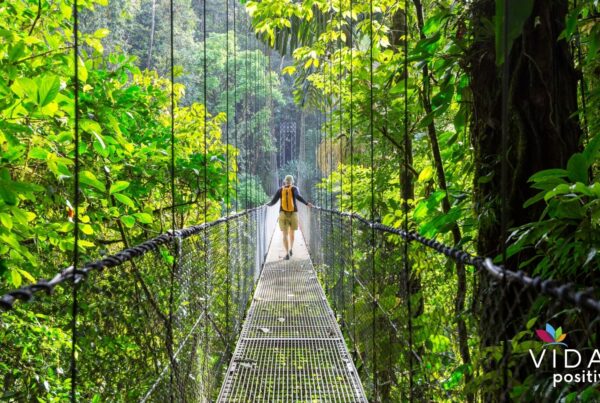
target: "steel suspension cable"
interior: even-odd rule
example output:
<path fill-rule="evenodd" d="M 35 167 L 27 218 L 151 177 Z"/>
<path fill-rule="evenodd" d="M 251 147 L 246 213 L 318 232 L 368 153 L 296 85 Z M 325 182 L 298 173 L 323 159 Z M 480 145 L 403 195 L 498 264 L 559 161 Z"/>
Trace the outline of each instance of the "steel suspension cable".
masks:
<path fill-rule="evenodd" d="M 244 160 L 245 172 L 244 195 L 245 203 L 245 208 L 248 208 L 248 195 L 249 173 L 250 173 L 249 166 L 249 149 L 248 112 L 249 102 L 248 98 L 249 88 L 248 63 L 250 54 L 249 49 L 249 37 L 247 32 L 245 38 L 244 81 L 244 111 L 243 115 L 244 119 L 244 146 L 245 156 Z M 249 24 L 248 18 L 246 16 L 246 23 Z M 248 31 L 250 31 L 250 26 L 248 26 Z"/>
<path fill-rule="evenodd" d="M 369 71 L 369 124 L 370 146 L 370 180 L 371 202 L 370 208 L 371 220 L 375 222 L 375 206 L 374 157 L 374 118 L 373 103 L 374 99 L 373 84 L 373 71 L 374 57 L 373 50 L 374 46 L 373 29 L 373 19 L 374 15 L 373 8 L 373 0 L 369 0 L 369 34 L 370 38 Z M 377 401 L 378 397 L 377 353 L 375 349 L 376 343 L 376 323 L 375 318 L 377 306 L 376 301 L 373 301 L 372 312 L 372 336 L 373 368 L 374 400 Z M 375 255 L 376 251 L 375 238 L 375 229 L 371 226 L 371 274 L 372 288 L 371 292 L 374 297 L 376 295 L 376 291 L 374 278 L 375 274 Z"/>
<path fill-rule="evenodd" d="M 404 86 L 403 90 L 404 94 L 404 119 L 403 123 L 404 127 L 404 140 L 403 144 L 404 148 L 403 163 L 404 186 L 411 186 L 410 181 L 409 161 L 410 157 L 409 153 L 410 149 L 409 135 L 408 86 L 409 75 L 408 52 L 409 28 L 408 11 L 408 0 L 404 0 L 404 14 L 405 36 L 403 44 L 403 52 Z M 408 354 L 409 368 L 409 401 L 412 402 L 414 398 L 413 391 L 414 382 L 413 371 L 414 364 L 413 355 L 413 335 L 412 312 L 412 291 L 410 275 L 409 248 L 409 244 L 408 240 L 404 240 L 403 247 L 403 264 L 404 278 L 406 293 L 408 337 L 408 344 L 409 350 Z M 401 189 L 401 193 L 403 212 L 403 228 L 406 234 L 409 230 L 408 223 L 408 189 Z"/>
<path fill-rule="evenodd" d="M 73 50 L 74 60 L 74 73 L 73 77 L 74 83 L 74 201 L 73 205 L 74 241 L 73 252 L 72 301 L 71 344 L 70 371 L 71 381 L 71 393 L 70 397 L 72 402 L 76 402 L 77 378 L 77 363 L 76 356 L 77 334 L 78 302 L 78 284 L 79 248 L 79 216 L 80 194 L 80 165 L 79 144 L 80 142 L 79 133 L 79 39 L 78 0 L 74 0 L 73 7 L 73 31 L 74 37 Z"/>
<path fill-rule="evenodd" d="M 269 93 L 269 137 L 272 142 L 273 140 L 274 130 L 273 107 L 273 98 L 272 94 L 273 90 L 272 76 L 271 65 L 272 61 L 271 57 L 272 51 L 270 46 L 268 49 L 268 71 Z M 277 163 L 275 166 L 270 168 L 275 169 L 277 175 L 278 170 L 277 169 Z M 272 155 L 271 153 L 270 159 L 272 159 Z"/>
<path fill-rule="evenodd" d="M 174 0 L 170 0 L 169 5 L 170 13 L 169 17 L 170 27 L 170 106 L 170 188 L 172 205 L 171 212 L 171 231 L 176 232 L 176 214 L 175 165 L 175 96 L 174 87 L 175 83 L 174 74 Z M 169 317 L 167 333 L 167 351 L 171 365 L 170 378 L 170 389 L 169 393 L 171 402 L 174 401 L 173 387 L 174 381 L 174 377 L 176 370 L 174 358 L 173 343 L 173 333 L 174 293 L 175 273 L 177 269 L 179 256 L 175 251 L 170 276 L 169 303 Z M 174 250 L 177 251 L 177 240 L 174 241 Z"/>
<path fill-rule="evenodd" d="M 353 39 L 354 21 L 353 15 L 354 1 L 350 0 L 350 25 L 349 29 L 350 33 L 350 59 L 349 74 L 350 86 L 349 90 L 350 102 L 349 108 L 350 120 L 349 124 L 350 150 L 350 206 L 349 211 L 353 213 L 354 211 L 354 134 L 353 111 L 353 63 L 354 43 Z M 350 218 L 350 248 L 352 283 L 351 287 L 352 297 L 352 323 L 353 357 L 355 362 L 357 353 L 356 346 L 356 300 L 354 291 L 356 276 L 354 254 L 354 219 L 352 215 Z"/>
<path fill-rule="evenodd" d="M 502 29 L 503 42 L 503 58 L 501 84 L 502 103 L 501 110 L 501 182 L 500 186 L 502 195 L 507 197 L 502 197 L 501 212 L 501 253 L 502 265 L 506 268 L 507 253 L 506 244 L 508 225 L 507 205 L 508 185 L 508 124 L 509 82 L 510 68 L 508 40 L 510 0 L 504 0 L 504 17 Z M 504 333 L 503 354 L 502 361 L 503 401 L 509 401 L 508 382 L 509 384 L 508 374 L 509 348 L 510 350 L 508 332 L 505 328 Z M 508 285 L 507 279 L 503 276 L 502 285 L 505 295 L 507 295 Z"/>
<path fill-rule="evenodd" d="M 253 59 L 251 76 L 252 74 L 253 90 L 253 97 L 252 101 L 253 107 L 253 117 L 252 140 L 252 155 L 256 157 L 258 156 L 257 152 L 258 124 L 258 112 L 257 103 L 258 93 L 257 78 L 258 72 L 257 67 L 258 61 L 256 45 L 256 38 L 253 36 L 252 43 L 252 55 Z M 258 165 L 258 158 L 253 158 L 253 172 L 256 176 L 258 173 L 257 167 Z M 256 181 L 253 181 L 252 197 L 254 202 L 254 196 L 256 195 L 257 189 Z"/>
<path fill-rule="evenodd" d="M 253 60 L 252 67 L 253 95 L 252 103 L 253 109 L 252 107 L 253 115 L 252 142 L 251 142 L 253 154 L 255 156 L 254 160 L 254 164 L 253 174 L 257 174 L 256 166 L 258 164 L 256 156 L 257 157 L 256 141 L 258 128 L 257 100 L 258 95 L 257 80 L 257 63 L 258 63 L 256 47 L 256 39 L 257 38 L 253 37 L 252 42 L 253 42 L 252 59 Z M 253 199 L 257 192 L 255 180 L 252 181 L 253 186 L 252 193 Z"/>
<path fill-rule="evenodd" d="M 333 115 L 333 96 L 334 92 L 333 81 L 333 45 L 330 49 L 329 58 L 329 128 L 329 154 L 330 158 L 329 163 L 329 208 L 334 209 L 333 203 L 334 202 L 333 191 L 333 124 L 334 120 Z M 333 0 L 331 0 L 330 5 L 331 9 L 333 9 Z M 333 230 L 331 225 L 330 230 L 332 235 Z"/>
<path fill-rule="evenodd" d="M 322 114 L 319 107 L 318 109 L 316 118 L 317 122 L 317 140 L 318 138 L 317 145 L 318 143 L 317 151 L 315 157 L 317 161 L 317 166 L 318 164 L 320 172 L 322 168 L 322 160 L 323 156 L 322 149 L 322 144 L 323 140 L 322 135 Z M 322 205 L 324 201 L 323 198 L 323 194 L 322 187 L 320 187 L 316 190 L 318 191 L 317 195 L 318 205 Z M 321 174 L 322 176 L 322 171 Z"/>
<path fill-rule="evenodd" d="M 226 83 L 225 87 L 226 107 L 226 123 L 225 127 L 226 133 L 225 140 L 226 152 L 226 174 L 225 201 L 224 205 L 225 211 L 225 216 L 228 217 L 229 213 L 229 204 L 230 200 L 229 183 L 230 158 L 229 147 L 230 147 L 229 140 L 230 115 L 229 94 L 230 87 L 229 76 L 229 55 L 230 51 L 229 46 L 229 8 L 230 0 L 225 0 L 225 11 L 226 15 L 225 22 L 226 54 Z M 225 295 L 225 332 L 227 340 L 226 347 L 226 356 L 229 356 L 230 336 L 230 290 L 231 286 L 230 273 L 230 224 L 228 220 L 226 223 L 226 250 Z"/>
<path fill-rule="evenodd" d="M 204 223 L 207 223 L 208 213 L 208 126 L 208 117 L 207 78 L 207 20 L 206 18 L 207 12 L 206 4 L 208 0 L 202 0 L 202 27 L 203 49 L 203 92 L 204 114 L 203 137 L 203 185 Z M 203 313 L 204 317 L 208 317 L 209 310 L 208 307 L 208 262 L 209 262 L 207 250 L 203 252 L 203 265 L 204 285 L 203 289 L 205 301 L 203 305 Z M 203 327 L 203 338 L 205 342 L 204 346 L 203 363 L 205 368 L 209 358 L 208 353 L 209 346 L 208 339 L 208 326 Z M 203 241 L 205 248 L 208 243 L 208 227 L 203 230 Z"/>
<path fill-rule="evenodd" d="M 581 71 L 581 76 L 579 81 L 580 85 L 580 89 L 581 105 L 584 128 L 584 141 L 589 139 L 589 127 L 587 115 L 586 84 L 585 76 L 583 70 L 583 60 L 581 40 L 581 31 L 578 24 L 576 26 L 576 45 L 577 54 L 578 66 Z M 574 0 L 573 6 L 576 10 L 578 6 L 577 0 Z"/>
<path fill-rule="evenodd" d="M 234 187 L 235 197 L 235 202 L 234 207 L 236 213 L 238 210 L 238 198 L 239 176 L 238 178 L 239 170 L 239 147 L 238 142 L 237 119 L 237 49 L 236 14 L 237 2 L 234 0 L 233 5 L 233 82 L 234 80 L 233 97 L 234 101 L 233 120 L 234 140 L 236 151 L 235 188 Z"/>
<path fill-rule="evenodd" d="M 338 136 L 340 143 L 339 147 L 340 151 L 340 162 L 338 166 L 340 170 L 340 189 L 339 206 L 341 210 L 343 207 L 343 197 L 344 193 L 343 188 L 344 162 L 344 157 L 342 140 L 343 130 L 343 124 L 342 120 L 343 116 L 343 104 L 342 81 L 342 21 L 343 7 L 342 0 L 339 0 L 338 21 L 339 27 L 338 27 L 340 35 L 338 39 L 339 65 L 338 79 L 339 83 L 339 134 Z M 340 270 L 340 276 L 339 280 L 341 289 L 341 304 L 343 312 L 345 313 L 345 294 L 343 270 Z M 343 259 L 340 251 L 342 242 L 341 239 L 342 236 L 341 225 L 340 221 L 339 243 L 337 248 L 335 249 L 339 256 L 340 267 Z M 342 325 L 345 319 L 344 315 L 342 315 Z"/>

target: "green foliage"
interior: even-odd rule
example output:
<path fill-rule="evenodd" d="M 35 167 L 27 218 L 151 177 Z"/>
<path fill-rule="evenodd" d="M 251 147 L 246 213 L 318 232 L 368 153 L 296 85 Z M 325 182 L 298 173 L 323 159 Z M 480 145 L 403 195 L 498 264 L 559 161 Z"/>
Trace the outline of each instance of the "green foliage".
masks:
<path fill-rule="evenodd" d="M 491 58 L 502 65 L 504 1 L 496 1 L 496 15 L 480 26 L 471 23 L 472 7 L 494 7 L 494 2 L 411 1 L 407 10 L 402 3 L 387 1 L 334 1 L 288 2 L 270 0 L 246 3 L 257 34 L 274 47 L 294 56 L 294 64 L 283 71 L 296 79 L 295 100 L 304 107 L 317 110 L 324 121 L 318 128 L 316 167 L 324 177 L 315 189 L 315 202 L 321 206 L 356 212 L 393 227 L 402 227 L 408 218 L 408 228 L 427 236 L 475 253 L 478 229 L 488 222 L 499 222 L 490 201 L 473 198 L 475 147 L 470 128 L 478 117 L 473 115 L 469 70 L 475 62 L 465 55 L 474 44 L 470 35 L 475 29 L 496 40 L 495 52 L 476 54 L 476 58 Z M 598 268 L 598 163 L 593 144 L 597 144 L 599 119 L 597 76 L 600 29 L 592 21 L 598 5 L 586 0 L 570 10 L 562 36 L 582 51 L 576 63 L 585 76 L 581 83 L 579 116 L 588 144 L 586 151 L 573 155 L 566 167 L 533 175 L 532 184 L 541 192 L 524 206 L 543 201 L 548 205 L 541 220 L 515 230 L 509 254 L 528 251 L 521 268 L 545 276 L 583 280 L 581 272 L 594 273 Z M 432 400 L 448 400 L 448 390 L 459 400 L 467 400 L 469 394 L 481 394 L 498 389 L 498 374 L 486 371 L 487 351 L 481 351 L 485 330 L 470 317 L 465 302 L 488 291 L 476 285 L 461 286 L 460 276 L 470 278 L 471 273 L 460 273 L 454 265 L 436 260 L 437 254 L 420 251 L 410 263 L 416 289 L 428 289 L 414 294 L 413 308 L 421 301 L 423 310 L 416 318 L 414 341 L 419 360 L 418 390 L 431 390 Z M 364 355 L 361 378 L 367 390 L 373 393 L 373 374 L 368 361 L 376 354 L 398 370 L 388 378 L 397 389 L 381 380 L 381 400 L 404 401 L 406 359 L 389 346 L 389 334 L 376 335 L 377 351 L 370 351 L 368 325 L 373 318 L 366 313 L 354 348 Z M 544 24 L 540 17 L 532 15 L 534 1 L 512 2 L 509 9 L 507 49 L 517 42 L 525 24 Z M 378 289 L 378 302 L 398 288 L 399 279 L 387 271 L 378 272 L 384 285 Z M 457 331 L 464 322 L 472 361 L 466 362 L 458 348 Z M 375 267 L 402 267 L 382 251 L 376 258 Z M 372 263 L 358 250 L 353 257 L 357 270 Z M 353 290 L 358 309 L 369 304 L 359 290 Z M 478 177 L 478 186 L 497 180 L 490 175 Z M 534 392 L 541 382 L 538 378 L 527 386 Z M 486 380 L 469 381 L 479 371 Z M 489 354 L 497 354 L 501 346 L 491 346 Z M 408 127 L 404 127 L 404 107 L 408 112 Z M 356 246 L 371 240 L 356 237 Z M 324 275 L 324 284 L 337 281 Z M 354 318 L 346 317 L 342 323 L 353 323 Z M 407 41 L 408 54 L 404 55 L 403 42 Z M 408 181 L 401 177 L 408 166 Z M 408 27 L 404 26 L 404 13 L 408 14 Z M 402 207 L 409 206 L 406 218 Z M 327 264 L 322 269 L 336 271 Z M 403 66 L 406 55 L 409 70 Z M 496 160 L 476 163 L 495 164 Z M 406 316 L 397 321 L 406 324 Z"/>
<path fill-rule="evenodd" d="M 238 209 L 241 210 L 254 207 L 259 206 L 270 200 L 263 187 L 261 180 L 257 176 L 248 174 L 243 174 L 239 177 L 239 181 L 236 187 L 235 194 L 237 195 L 238 203 Z"/>
<path fill-rule="evenodd" d="M 600 154 L 600 137 L 595 137 L 588 145 L 582 153 L 577 153 L 571 156 L 566 169 L 551 169 L 538 172 L 529 179 L 533 188 L 540 191 L 523 205 L 526 208 L 536 203 L 544 202 L 546 207 L 539 221 L 533 222 L 515 229 L 512 235 L 515 241 L 509 249 L 509 255 L 529 251 L 534 256 L 521 264 L 523 268 L 533 267 L 533 273 L 572 280 L 577 277 L 584 279 L 600 270 L 600 260 L 597 255 L 600 244 L 600 183 L 591 179 L 590 170 L 593 165 L 598 163 Z"/>
<path fill-rule="evenodd" d="M 175 201 L 170 198 L 171 81 L 155 71 L 139 70 L 135 59 L 113 47 L 114 53 L 105 54 L 102 43 L 109 31 L 100 27 L 93 32 L 80 34 L 81 52 L 78 60 L 80 87 L 79 102 L 80 171 L 79 242 L 81 261 L 90 261 L 166 231 L 171 226 L 170 205 L 182 205 L 176 209 L 178 225 L 190 225 L 218 217 L 228 187 L 233 191 L 237 165 L 237 149 L 223 143 L 221 129 L 226 120 L 225 113 L 209 114 L 203 104 L 192 102 L 182 103 L 186 86 L 177 83 L 173 88 L 175 99 Z M 0 5 L 0 182 L 0 294 L 40 278 L 50 278 L 69 265 L 74 244 L 74 108 L 72 2 L 65 0 L 34 2 L 20 0 Z M 68 373 L 70 347 L 69 318 L 44 304 L 40 314 L 29 313 L 24 307 L 1 315 L 0 394 L 7 398 L 20 401 L 64 401 L 70 389 Z M 119 342 L 108 337 L 94 340 L 98 355 L 107 354 L 116 344 L 129 345 L 124 335 Z M 91 13 L 106 1 L 79 1 L 82 13 Z M 54 307 L 68 304 L 68 296 L 58 290 L 53 297 Z M 98 300 L 96 307 L 101 311 L 111 305 L 110 298 Z M 208 210 L 198 215 L 198 206 L 206 196 Z M 92 396 L 98 385 L 89 384 L 84 386 Z"/>

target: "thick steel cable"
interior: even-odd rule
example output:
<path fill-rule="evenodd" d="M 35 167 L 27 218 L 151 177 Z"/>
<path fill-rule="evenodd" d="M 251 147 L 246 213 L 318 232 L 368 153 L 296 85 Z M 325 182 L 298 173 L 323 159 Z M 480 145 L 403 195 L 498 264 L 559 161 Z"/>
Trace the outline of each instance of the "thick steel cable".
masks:
<path fill-rule="evenodd" d="M 79 216 L 80 194 L 80 167 L 79 144 L 80 142 L 79 135 L 79 39 L 78 0 L 74 0 L 73 7 L 74 56 L 74 74 L 73 78 L 74 82 L 74 203 L 73 207 L 74 211 L 73 217 L 74 227 L 73 267 L 72 280 L 72 297 L 71 348 L 70 366 L 71 384 L 71 401 L 76 402 L 77 378 L 77 363 L 76 356 L 77 334 L 78 300 L 78 287 L 79 243 Z"/>
<path fill-rule="evenodd" d="M 576 285 L 572 283 L 559 283 L 555 280 L 538 277 L 531 277 L 522 271 L 513 271 L 494 264 L 492 258 L 476 256 L 456 247 L 446 245 L 432 238 L 427 238 L 413 231 L 406 232 L 404 229 L 396 228 L 372 221 L 358 214 L 337 211 L 315 206 L 313 209 L 343 216 L 352 216 L 357 221 L 375 230 L 397 235 L 410 242 L 417 242 L 432 250 L 449 258 L 456 262 L 471 266 L 483 271 L 496 280 L 504 280 L 522 285 L 524 287 L 530 287 L 543 294 L 591 311 L 600 313 L 600 300 L 593 298 L 594 293 L 599 291 L 591 288 L 575 291 Z"/>
<path fill-rule="evenodd" d="M 404 94 L 404 167 L 404 186 L 410 186 L 409 159 L 410 157 L 409 152 L 409 133 L 408 126 L 409 122 L 408 101 L 408 82 L 409 76 L 408 65 L 408 9 L 408 0 L 404 0 L 404 14 L 405 36 L 403 46 L 404 86 L 403 90 Z M 409 401 L 412 402 L 414 398 L 413 391 L 414 384 L 413 369 L 414 365 L 413 354 L 413 335 L 412 312 L 412 304 L 411 300 L 412 294 L 412 289 L 410 279 L 409 244 L 408 240 L 404 240 L 403 247 L 403 255 L 404 253 L 403 265 L 405 286 L 407 295 L 407 311 L 408 343 L 409 351 L 408 355 L 409 365 Z M 408 200 L 403 200 L 403 230 L 408 234 Z M 401 188 L 401 194 L 408 195 L 408 192 Z"/>
<path fill-rule="evenodd" d="M 497 280 L 505 279 L 511 282 L 519 284 L 524 287 L 530 287 L 543 294 L 585 309 L 595 312 L 600 313 L 600 301 L 592 296 L 597 290 L 589 288 L 577 291 L 574 283 L 560 283 L 551 279 L 544 279 L 540 277 L 530 277 L 522 271 L 512 271 L 494 264 L 491 258 L 472 255 L 458 248 L 446 245 L 434 239 L 425 237 L 417 233 L 373 222 L 356 213 L 342 212 L 314 206 L 314 210 L 351 218 L 376 230 L 399 236 L 404 239 L 418 243 L 457 262 L 477 268 Z M 133 247 L 127 248 L 115 254 L 96 261 L 85 264 L 76 274 L 81 278 L 86 278 L 92 272 L 117 267 L 149 252 L 158 250 L 161 245 L 167 245 L 173 242 L 174 237 L 185 239 L 197 234 L 202 233 L 228 220 L 234 220 L 244 216 L 249 216 L 262 209 L 263 206 L 249 209 L 214 221 L 188 227 L 172 232 L 165 233 Z M 75 272 L 72 265 L 58 273 L 51 280 L 39 280 L 35 283 L 20 288 L 0 296 L 0 309 L 11 310 L 16 300 L 31 301 L 36 294 L 43 292 L 49 295 L 55 287 L 72 279 Z"/>

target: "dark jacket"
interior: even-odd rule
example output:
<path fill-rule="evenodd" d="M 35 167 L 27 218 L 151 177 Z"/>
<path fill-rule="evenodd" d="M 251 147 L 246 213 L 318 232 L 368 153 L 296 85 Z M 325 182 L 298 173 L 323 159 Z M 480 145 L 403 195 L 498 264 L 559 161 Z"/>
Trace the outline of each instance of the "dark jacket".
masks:
<path fill-rule="evenodd" d="M 294 200 L 294 211 L 297 212 L 297 201 L 299 201 L 305 204 L 306 205 L 308 205 L 308 202 L 301 196 L 299 191 L 297 187 L 292 185 L 292 192 Z M 272 206 L 277 203 L 280 199 L 281 198 L 282 188 L 279 188 L 275 194 L 271 202 L 267 203 L 268 206 Z M 280 211 L 284 211 L 283 210 L 280 205 Z"/>

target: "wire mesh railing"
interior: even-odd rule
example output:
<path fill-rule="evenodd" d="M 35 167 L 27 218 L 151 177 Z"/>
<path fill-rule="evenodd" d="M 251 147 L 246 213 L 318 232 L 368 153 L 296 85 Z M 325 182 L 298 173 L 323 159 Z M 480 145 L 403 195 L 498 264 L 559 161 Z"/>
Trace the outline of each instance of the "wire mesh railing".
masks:
<path fill-rule="evenodd" d="M 600 331 L 598 291 L 528 276 L 496 265 L 489 259 L 482 259 L 413 233 L 371 222 L 358 215 L 319 208 L 302 208 L 300 221 L 315 267 L 339 322 L 370 401 L 555 401 L 573 399 L 593 402 L 599 383 L 600 352 L 596 348 Z M 457 263 L 465 268 L 467 281 L 461 282 L 456 269 Z"/>
<path fill-rule="evenodd" d="M 76 349 L 77 399 L 83 401 L 178 401 L 212 401 L 217 397 L 224 371 L 234 348 L 253 289 L 263 264 L 275 221 L 263 206 L 205 224 L 165 234 L 97 262 L 88 263 L 78 270 L 66 269 L 50 281 L 43 281 L 0 297 L 2 307 L 22 315 L 37 316 L 40 323 L 49 315 L 61 317 L 63 326 L 54 327 L 51 334 L 42 324 L 31 341 L 30 349 L 41 351 L 49 341 L 70 339 L 71 316 L 69 290 L 75 275 L 78 291 L 79 320 L 76 327 Z M 4 397 L 18 401 L 32 401 L 45 396 L 56 383 L 47 381 L 56 378 L 65 385 L 64 399 L 68 399 L 70 344 L 64 343 L 61 353 L 45 357 L 45 362 L 24 361 L 21 356 L 7 355 L 8 349 L 0 349 L 0 390 Z M 44 291 L 54 293 L 53 297 L 39 298 L 34 307 L 15 304 L 16 300 L 27 300 Z M 55 287 L 63 282 L 65 287 Z"/>

